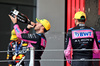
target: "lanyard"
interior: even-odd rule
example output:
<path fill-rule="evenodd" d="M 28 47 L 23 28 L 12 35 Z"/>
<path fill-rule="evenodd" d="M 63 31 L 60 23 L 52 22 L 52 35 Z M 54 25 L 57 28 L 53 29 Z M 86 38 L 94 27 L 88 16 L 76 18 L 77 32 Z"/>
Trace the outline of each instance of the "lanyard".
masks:
<path fill-rule="evenodd" d="M 18 46 L 17 42 L 15 42 L 15 51 L 16 51 L 15 55 L 17 55 L 22 46 L 23 41 L 20 42 L 22 43 Z"/>

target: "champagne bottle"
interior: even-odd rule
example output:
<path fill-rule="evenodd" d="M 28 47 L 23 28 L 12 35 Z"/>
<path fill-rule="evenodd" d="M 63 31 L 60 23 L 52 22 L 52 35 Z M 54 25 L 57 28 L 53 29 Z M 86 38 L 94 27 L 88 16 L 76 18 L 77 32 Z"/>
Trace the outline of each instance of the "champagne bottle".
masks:
<path fill-rule="evenodd" d="M 13 9 L 12 11 L 11 9 L 10 15 L 15 18 L 15 14 L 17 16 L 17 20 L 20 22 L 24 23 L 31 24 L 31 22 L 26 15 L 22 14 L 22 13 L 15 9 Z"/>

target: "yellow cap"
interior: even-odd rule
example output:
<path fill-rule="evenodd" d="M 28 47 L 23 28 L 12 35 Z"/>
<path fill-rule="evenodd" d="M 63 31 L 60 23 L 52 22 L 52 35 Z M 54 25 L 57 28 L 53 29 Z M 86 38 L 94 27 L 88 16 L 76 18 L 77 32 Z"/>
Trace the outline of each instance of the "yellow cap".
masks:
<path fill-rule="evenodd" d="M 16 35 L 14 28 L 11 32 L 11 36 L 10 40 L 17 40 L 18 39 Z"/>
<path fill-rule="evenodd" d="M 45 19 L 38 20 L 40 19 L 36 18 L 36 21 L 40 23 L 44 26 L 47 31 L 50 30 L 51 26 L 49 21 Z"/>
<path fill-rule="evenodd" d="M 80 11 L 78 12 L 76 12 L 74 18 L 75 19 L 83 19 L 80 17 L 84 16 L 86 20 L 86 14 L 84 12 Z"/>

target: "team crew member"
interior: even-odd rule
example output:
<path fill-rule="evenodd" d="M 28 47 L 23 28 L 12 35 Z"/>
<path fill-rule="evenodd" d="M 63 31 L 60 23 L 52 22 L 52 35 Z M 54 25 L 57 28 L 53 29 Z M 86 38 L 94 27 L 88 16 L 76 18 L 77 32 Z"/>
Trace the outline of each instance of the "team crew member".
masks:
<path fill-rule="evenodd" d="M 9 43 L 7 55 L 7 60 L 14 60 L 12 61 L 11 61 L 7 64 L 10 66 L 14 66 L 18 63 L 21 61 L 13 61 L 16 60 L 21 60 L 22 58 L 26 59 L 24 57 L 26 53 L 28 50 L 27 46 L 29 45 L 25 42 L 24 42 L 17 38 L 14 28 L 11 33 L 11 39 L 10 37 L 11 42 Z M 22 61 L 20 65 L 21 66 L 25 66 L 24 63 L 26 62 Z"/>
<path fill-rule="evenodd" d="M 30 34 L 23 33 L 20 29 L 17 23 L 17 19 L 16 15 L 14 19 L 13 17 L 9 15 L 14 25 L 14 27 L 16 34 L 18 38 L 29 43 L 29 46 L 33 47 L 31 46 L 35 47 L 35 50 L 44 50 L 46 46 L 47 40 L 46 42 L 46 38 L 44 34 L 45 33 L 50 30 L 50 24 L 48 20 L 44 19 L 41 20 L 37 19 L 36 18 L 37 23 L 36 24 L 33 22 L 32 21 L 30 26 L 29 23 L 26 29 L 28 32 L 31 28 L 35 28 L 33 29 L 37 32 L 36 33 Z M 41 54 L 42 56 L 43 51 L 35 51 L 35 59 L 39 59 L 40 61 L 41 58 Z M 35 66 L 40 66 L 40 62 L 39 61 L 35 61 Z"/>
<path fill-rule="evenodd" d="M 71 59 L 70 55 L 71 51 L 70 53 L 71 46 L 73 49 L 78 49 L 81 51 L 73 51 L 73 55 L 72 57 L 73 59 L 77 59 L 84 60 L 82 61 L 72 61 L 72 62 L 71 66 L 92 66 L 92 62 L 88 61 L 84 61 L 86 59 L 92 59 L 93 52 L 96 53 L 100 52 L 99 51 L 98 48 L 99 50 L 98 42 L 97 44 L 97 39 L 95 31 L 96 30 L 90 27 L 85 26 L 86 16 L 86 14 L 84 12 L 80 11 L 76 13 L 74 17 L 75 21 L 76 27 L 69 29 L 67 34 L 66 43 L 65 42 L 66 46 L 66 50 L 65 48 L 64 52 L 66 59 Z M 97 49 L 95 50 L 87 50 L 89 49 Z"/>

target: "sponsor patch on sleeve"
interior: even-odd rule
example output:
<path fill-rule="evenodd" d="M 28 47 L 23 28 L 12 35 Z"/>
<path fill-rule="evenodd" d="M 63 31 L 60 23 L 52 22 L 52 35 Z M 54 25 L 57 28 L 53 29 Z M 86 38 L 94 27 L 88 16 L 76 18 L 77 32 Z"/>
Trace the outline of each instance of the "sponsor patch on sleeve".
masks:
<path fill-rule="evenodd" d="M 15 30 L 18 32 L 16 33 L 20 33 L 20 32 L 16 27 Z"/>

